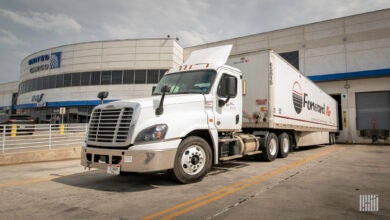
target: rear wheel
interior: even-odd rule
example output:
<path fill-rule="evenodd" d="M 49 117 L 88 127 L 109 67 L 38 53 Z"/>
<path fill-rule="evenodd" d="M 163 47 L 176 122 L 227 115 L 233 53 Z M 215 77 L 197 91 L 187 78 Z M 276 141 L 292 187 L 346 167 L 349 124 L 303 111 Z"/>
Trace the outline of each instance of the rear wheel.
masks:
<path fill-rule="evenodd" d="M 175 158 L 173 171 L 171 172 L 173 176 L 178 182 L 183 183 L 189 183 L 199 181 L 205 176 L 211 167 L 212 161 L 212 155 L 210 147 L 208 143 L 203 139 L 197 136 L 192 136 L 183 140 L 179 146 L 177 153 Z"/>
<path fill-rule="evenodd" d="M 277 155 L 281 158 L 286 158 L 288 155 L 290 150 L 291 144 L 289 136 L 287 133 L 283 133 L 278 136 L 279 145 L 279 155 Z"/>
<path fill-rule="evenodd" d="M 269 162 L 275 160 L 278 154 L 279 145 L 278 144 L 278 140 L 277 136 L 273 133 L 270 133 L 263 144 L 262 149 L 262 159 Z"/>

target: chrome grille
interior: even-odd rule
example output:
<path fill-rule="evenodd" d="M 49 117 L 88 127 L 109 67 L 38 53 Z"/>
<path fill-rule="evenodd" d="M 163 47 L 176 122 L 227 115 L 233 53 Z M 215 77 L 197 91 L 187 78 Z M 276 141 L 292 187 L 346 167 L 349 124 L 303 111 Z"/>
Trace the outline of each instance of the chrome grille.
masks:
<path fill-rule="evenodd" d="M 128 134 L 133 113 L 133 108 L 122 108 L 120 109 L 98 109 L 94 110 L 91 116 L 91 120 L 89 125 L 88 140 L 95 142 L 108 142 L 112 143 L 125 142 Z"/>

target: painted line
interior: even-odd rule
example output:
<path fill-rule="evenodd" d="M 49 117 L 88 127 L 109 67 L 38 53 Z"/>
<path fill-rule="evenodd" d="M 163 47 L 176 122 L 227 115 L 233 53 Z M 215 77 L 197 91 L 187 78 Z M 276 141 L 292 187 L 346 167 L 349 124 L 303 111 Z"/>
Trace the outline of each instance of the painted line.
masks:
<path fill-rule="evenodd" d="M 12 187 L 25 185 L 39 183 L 43 182 L 47 182 L 60 177 L 57 176 L 55 177 L 44 178 L 38 179 L 33 179 L 18 181 L 9 182 L 0 184 L 0 188 Z"/>
<path fill-rule="evenodd" d="M 223 198 L 241 190 L 249 187 L 269 179 L 287 171 L 319 158 L 326 155 L 336 151 L 342 149 L 342 147 L 334 146 L 336 147 L 331 147 L 325 150 L 309 156 L 300 160 L 291 163 L 263 174 L 249 178 L 243 181 L 227 186 L 221 188 L 217 190 L 196 198 L 187 201 L 150 215 L 147 216 L 141 219 L 144 220 L 148 220 L 157 218 L 166 219 L 172 219 L 176 217 L 184 214 L 188 212 L 206 205 L 210 203 Z"/>
<path fill-rule="evenodd" d="M 0 188 L 13 187 L 26 185 L 40 183 L 44 182 L 48 182 L 52 180 L 66 176 L 76 174 L 74 173 L 64 173 L 64 174 L 53 176 L 45 178 L 30 179 L 24 180 L 12 181 L 10 182 L 0 183 Z"/>

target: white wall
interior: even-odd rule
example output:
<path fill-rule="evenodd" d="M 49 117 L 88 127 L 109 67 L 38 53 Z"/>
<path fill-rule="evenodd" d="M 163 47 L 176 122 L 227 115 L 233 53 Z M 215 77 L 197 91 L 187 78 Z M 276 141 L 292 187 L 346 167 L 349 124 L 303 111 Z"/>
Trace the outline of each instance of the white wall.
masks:
<path fill-rule="evenodd" d="M 123 40 L 83 43 L 76 44 L 57 47 L 35 53 L 27 57 L 22 61 L 20 82 L 30 79 L 44 76 L 75 72 L 113 70 L 136 69 L 168 69 L 182 65 L 183 48 L 173 39 L 136 39 L 134 40 Z M 44 93 L 43 102 L 71 101 L 88 100 L 97 100 L 96 96 L 99 91 L 110 91 L 108 99 L 126 99 L 150 96 L 153 84 L 127 84 L 125 85 L 78 86 L 34 91 L 20 94 L 18 100 L 18 104 L 27 104 L 32 103 L 32 96 Z M 55 69 L 51 69 L 34 73 L 30 73 L 30 68 L 35 65 L 28 65 L 28 60 L 49 53 L 62 51 L 62 57 L 61 68 Z"/>
<path fill-rule="evenodd" d="M 100 70 L 145 69 L 167 69 L 181 64 L 182 54 L 182 49 L 174 39 L 136 39 L 134 40 L 127 40 L 105 41 L 86 43 L 82 43 L 62 46 L 41 51 L 28 56 L 22 61 L 21 68 L 21 73 L 20 82 L 24 81 L 28 79 L 55 74 L 76 72 Z M 28 60 L 41 55 L 62 51 L 61 68 L 53 69 L 31 73 L 30 68 L 39 64 L 28 65 Z"/>
<path fill-rule="evenodd" d="M 350 72 L 390 68 L 390 9 L 379 11 L 337 19 L 310 24 L 284 29 L 253 35 L 216 42 L 187 48 L 184 49 L 184 58 L 186 59 L 192 50 L 228 44 L 233 44 L 232 56 L 260 50 L 273 49 L 279 53 L 295 51 L 299 51 L 300 67 L 300 71 L 307 76 Z"/>

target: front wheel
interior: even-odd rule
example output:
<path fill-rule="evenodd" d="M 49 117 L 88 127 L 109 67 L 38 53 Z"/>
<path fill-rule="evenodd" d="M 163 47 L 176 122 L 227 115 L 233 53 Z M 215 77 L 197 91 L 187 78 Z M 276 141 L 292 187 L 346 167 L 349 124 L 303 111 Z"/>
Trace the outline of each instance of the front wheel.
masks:
<path fill-rule="evenodd" d="M 179 146 L 178 150 L 175 157 L 173 172 L 172 171 L 173 176 L 178 182 L 183 183 L 189 183 L 199 181 L 205 176 L 211 167 L 212 161 L 212 155 L 210 147 L 208 143 L 203 139 L 197 136 L 191 136 L 184 139 Z"/>

